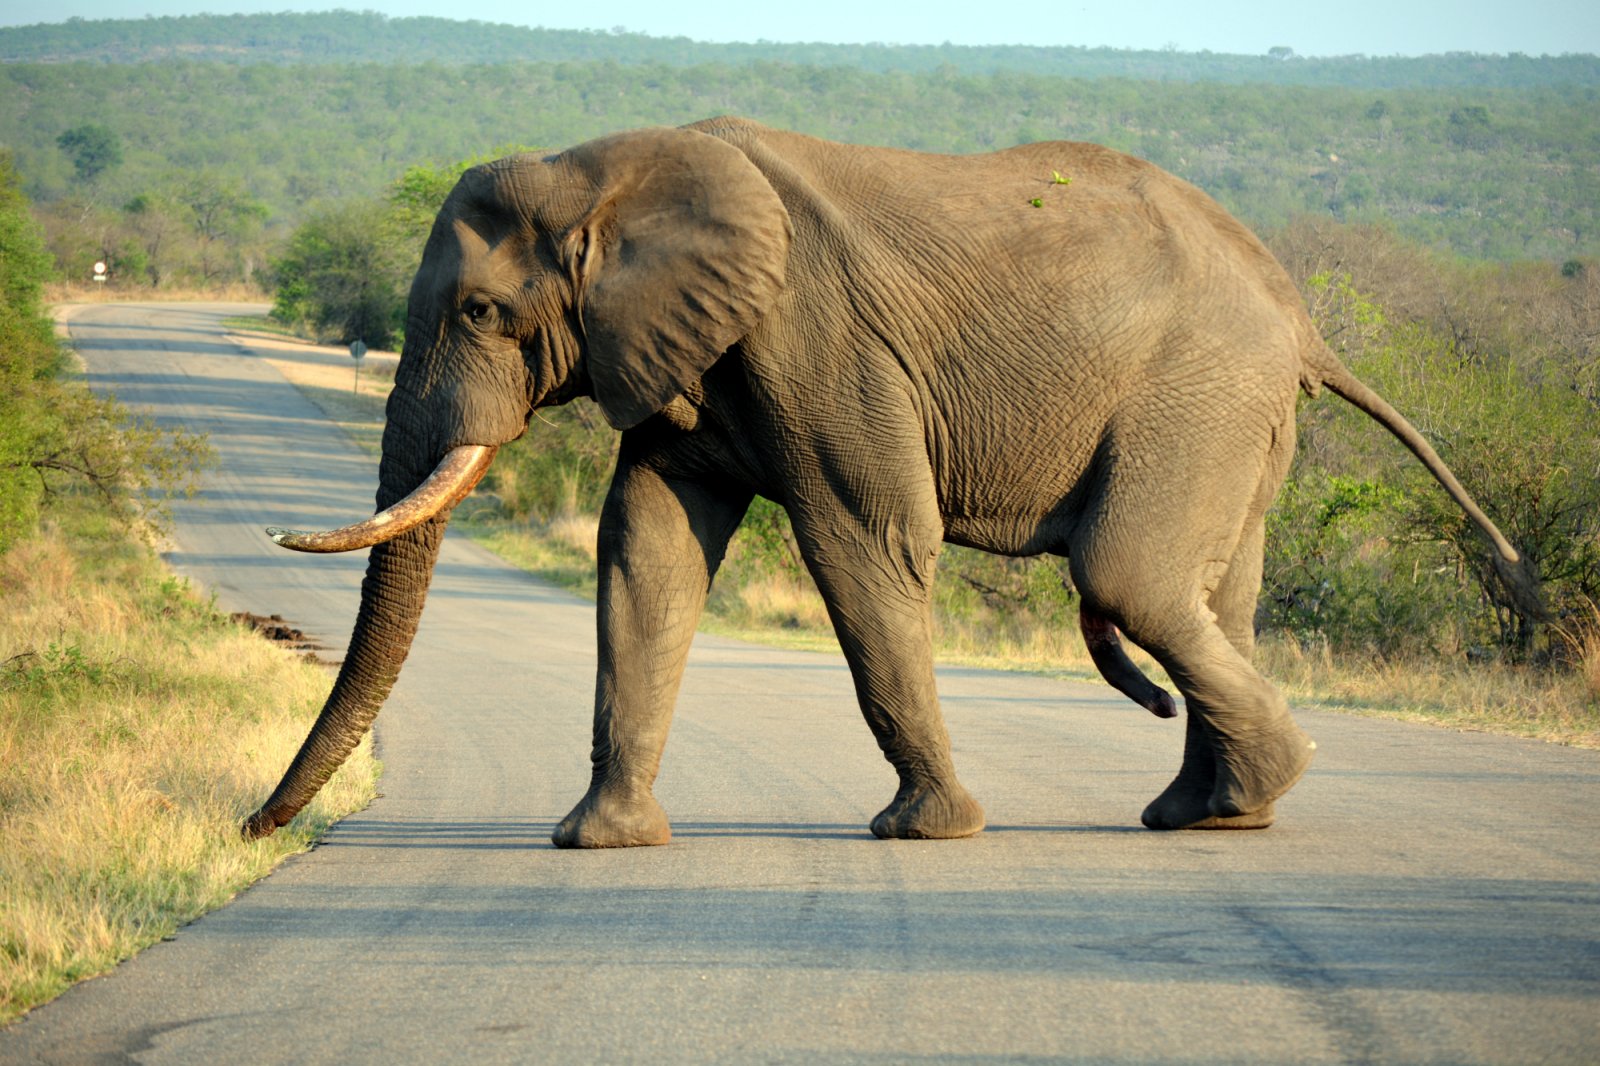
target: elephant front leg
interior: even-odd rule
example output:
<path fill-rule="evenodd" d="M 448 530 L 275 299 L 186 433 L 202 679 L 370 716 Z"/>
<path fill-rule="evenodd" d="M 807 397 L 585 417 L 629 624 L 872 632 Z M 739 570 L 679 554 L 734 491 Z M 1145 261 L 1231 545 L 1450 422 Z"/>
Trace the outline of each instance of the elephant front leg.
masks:
<path fill-rule="evenodd" d="M 552 840 L 559 847 L 622 847 L 668 843 L 671 836 L 669 821 L 652 793 L 689 647 L 713 576 L 732 533 L 748 505 L 750 495 L 715 491 L 697 483 L 668 480 L 654 471 L 630 463 L 625 450 L 602 513 L 598 558 L 598 659 L 591 779 L 587 794 L 555 829 Z"/>
<path fill-rule="evenodd" d="M 886 529 L 849 531 L 849 536 L 819 536 L 809 523 L 799 522 L 796 529 L 807 563 L 824 597 L 851 670 L 861 710 L 883 753 L 899 775 L 899 786 L 893 800 L 870 822 L 871 831 L 880 838 L 921 839 L 959 838 L 975 834 L 984 827 L 984 811 L 957 779 L 935 688 L 932 658 L 930 584 L 939 541 L 935 527 L 919 534 L 894 521 Z"/>

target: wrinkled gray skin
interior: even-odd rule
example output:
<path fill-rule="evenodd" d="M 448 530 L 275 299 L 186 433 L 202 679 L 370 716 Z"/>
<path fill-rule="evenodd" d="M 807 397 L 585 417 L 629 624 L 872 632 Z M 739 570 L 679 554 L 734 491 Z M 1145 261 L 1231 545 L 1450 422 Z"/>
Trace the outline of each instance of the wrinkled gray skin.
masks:
<path fill-rule="evenodd" d="M 1329 385 L 1417 447 L 1421 439 L 1326 350 L 1282 268 L 1250 233 L 1197 189 L 1139 160 L 1084 143 L 1035 144 L 981 157 L 945 157 L 829 143 L 732 119 L 608 136 L 552 157 L 516 156 L 468 171 L 440 211 L 411 293 L 406 338 L 384 434 L 379 507 L 395 503 L 454 445 L 499 445 L 523 434 L 534 408 L 591 395 L 623 438 L 599 533 L 598 668 L 590 787 L 553 835 L 560 846 L 603 847 L 665 843 L 670 826 L 652 791 L 691 637 L 727 542 L 756 493 L 783 504 L 837 631 L 867 723 L 901 783 L 870 829 L 880 837 L 949 838 L 980 831 L 983 811 L 957 779 L 937 699 L 930 648 L 930 587 L 943 541 L 1008 555 L 1065 555 L 1084 607 L 1084 634 L 1103 673 L 1141 705 L 1168 717 L 1173 701 L 1127 662 L 1116 630 L 1156 657 L 1187 700 L 1187 740 L 1179 774 L 1142 814 L 1150 828 L 1254 828 L 1271 824 L 1274 802 L 1302 776 L 1314 750 L 1276 690 L 1251 667 L 1253 613 L 1261 576 L 1264 517 L 1292 458 L 1297 393 Z M 447 515 L 373 548 L 350 652 L 325 710 L 279 788 L 244 829 L 256 837 L 290 821 L 368 728 L 409 650 Z"/>

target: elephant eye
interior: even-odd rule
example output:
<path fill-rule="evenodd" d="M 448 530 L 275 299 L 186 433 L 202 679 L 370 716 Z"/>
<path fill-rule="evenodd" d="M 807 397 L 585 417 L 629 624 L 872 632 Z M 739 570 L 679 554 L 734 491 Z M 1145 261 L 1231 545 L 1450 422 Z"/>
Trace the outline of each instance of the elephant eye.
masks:
<path fill-rule="evenodd" d="M 468 305 L 467 312 L 468 316 L 476 323 L 484 323 L 492 316 L 494 308 L 492 304 L 485 300 L 477 300 Z"/>

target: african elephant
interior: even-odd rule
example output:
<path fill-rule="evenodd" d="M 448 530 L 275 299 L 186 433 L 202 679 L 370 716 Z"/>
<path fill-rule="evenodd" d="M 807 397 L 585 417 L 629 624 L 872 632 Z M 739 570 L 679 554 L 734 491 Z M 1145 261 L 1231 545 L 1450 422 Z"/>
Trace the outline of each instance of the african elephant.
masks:
<path fill-rule="evenodd" d="M 780 503 L 831 616 L 868 725 L 899 776 L 898 792 L 870 826 L 878 837 L 951 839 L 980 831 L 984 813 L 957 778 L 937 698 L 930 646 L 930 588 L 943 541 L 1014 556 L 1050 553 L 1068 558 L 1094 660 L 1118 687 L 1158 714 L 1174 714 L 1172 700 L 1127 661 L 1117 632 L 1153 654 L 1187 699 L 1187 739 L 1178 775 L 1142 814 L 1150 828 L 1261 828 L 1310 762 L 1314 746 L 1250 661 L 1266 512 L 1291 461 L 1297 395 L 1328 387 L 1390 429 L 1426 464 L 1490 540 L 1510 575 L 1519 557 L 1411 426 L 1346 370 L 1320 339 L 1291 281 L 1259 240 L 1199 190 L 1147 163 L 1088 143 L 1042 143 L 966 158 L 846 145 L 726 118 L 606 136 L 552 156 L 519 155 L 468 170 L 440 209 L 410 293 L 404 350 L 388 405 L 375 518 L 331 533 L 272 532 L 281 544 L 307 551 L 372 549 L 349 652 L 325 708 L 278 788 L 243 829 L 252 838 L 284 826 L 318 790 L 374 720 L 412 641 L 449 511 L 539 407 L 590 396 L 623 437 L 598 536 L 598 671 L 589 790 L 553 834 L 558 846 L 601 847 L 665 843 L 671 828 L 652 791 L 691 637 L 726 545 L 755 494 Z"/>

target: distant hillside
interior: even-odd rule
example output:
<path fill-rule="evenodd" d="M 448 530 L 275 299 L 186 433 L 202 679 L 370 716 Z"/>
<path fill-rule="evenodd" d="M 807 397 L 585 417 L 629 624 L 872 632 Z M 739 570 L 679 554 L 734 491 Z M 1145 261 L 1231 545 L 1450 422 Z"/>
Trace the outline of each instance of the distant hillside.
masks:
<path fill-rule="evenodd" d="M 170 60 L 162 63 L 0 63 L 0 149 L 12 152 L 31 196 L 42 203 L 86 195 L 114 208 L 156 195 L 200 172 L 237 183 L 270 210 L 273 231 L 296 224 L 311 209 L 375 194 L 414 163 L 442 163 L 487 153 L 509 144 L 561 147 L 614 130 L 650 124 L 679 124 L 727 112 L 838 140 L 965 154 L 1050 138 L 1095 141 L 1151 160 L 1200 185 L 1255 227 L 1273 227 L 1303 213 L 1390 223 L 1408 238 L 1475 258 L 1556 260 L 1600 255 L 1600 89 L 1386 90 L 1065 79 L 1023 74 L 890 73 L 766 63 L 689 67 L 568 62 L 470 66 L 384 64 L 246 65 Z M 90 124 L 107 129 L 120 145 L 122 163 L 86 182 L 58 141 L 64 132 Z"/>
<path fill-rule="evenodd" d="M 520 62 L 611 62 L 630 65 L 700 66 L 764 63 L 853 68 L 873 72 L 929 72 L 944 68 L 970 74 L 1015 73 L 1056 77 L 1378 88 L 1511 88 L 1600 86 L 1600 57 L 1585 54 L 1544 57 L 1453 54 L 1422 57 L 1336 57 L 1257 56 L 1073 47 L 780 44 L 715 44 L 629 33 L 537 29 L 433 18 L 390 18 L 371 12 L 338 11 L 315 14 L 212 15 L 93 21 L 0 28 L 0 62 L 59 63 L 65 62 L 138 63 L 183 59 L 246 64 L 448 63 L 481 65 Z"/>

